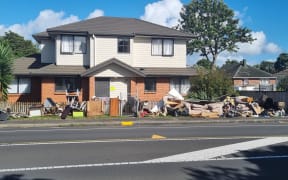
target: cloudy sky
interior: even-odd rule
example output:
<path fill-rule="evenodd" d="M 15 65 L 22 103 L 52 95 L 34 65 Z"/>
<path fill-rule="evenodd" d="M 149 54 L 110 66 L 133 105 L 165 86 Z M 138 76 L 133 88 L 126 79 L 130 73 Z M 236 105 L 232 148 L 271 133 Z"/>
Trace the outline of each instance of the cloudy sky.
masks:
<path fill-rule="evenodd" d="M 169 27 L 175 26 L 179 17 L 179 13 L 183 4 L 188 4 L 192 0 L 123 0 L 119 1 L 115 0 L 1 0 L 0 13 L 0 36 L 9 30 L 13 31 L 23 36 L 27 39 L 32 39 L 32 34 L 44 31 L 47 28 L 69 23 L 99 16 L 129 17 L 141 19 Z M 286 18 L 286 9 L 288 6 L 288 1 L 281 1 L 277 2 L 270 0 L 225 0 L 225 3 L 235 12 L 235 16 L 240 19 L 240 25 L 251 29 L 253 37 L 258 39 L 251 44 L 239 44 L 240 50 L 236 53 L 232 54 L 225 52 L 221 54 L 218 60 L 218 65 L 221 65 L 227 58 L 239 60 L 246 59 L 249 65 L 257 64 L 264 60 L 275 61 L 279 54 L 288 51 L 288 38 Z M 187 62 L 190 66 L 199 60 L 198 56 L 187 57 Z"/>

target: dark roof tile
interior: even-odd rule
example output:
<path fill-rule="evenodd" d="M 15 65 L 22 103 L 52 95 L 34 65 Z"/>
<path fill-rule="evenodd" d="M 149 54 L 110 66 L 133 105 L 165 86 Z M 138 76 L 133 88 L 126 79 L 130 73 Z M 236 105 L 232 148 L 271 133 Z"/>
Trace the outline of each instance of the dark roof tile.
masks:
<path fill-rule="evenodd" d="M 104 36 L 114 35 L 133 36 L 137 35 L 142 36 L 153 36 L 187 38 L 189 39 L 193 37 L 191 34 L 182 32 L 174 29 L 159 25 L 155 24 L 145 21 L 133 18 L 106 17 L 102 16 L 103 17 L 98 17 L 69 24 L 59 26 L 47 29 L 47 33 L 79 33 L 92 34 Z M 45 34 L 35 34 L 34 36 L 37 40 L 37 37 L 45 36 Z"/>

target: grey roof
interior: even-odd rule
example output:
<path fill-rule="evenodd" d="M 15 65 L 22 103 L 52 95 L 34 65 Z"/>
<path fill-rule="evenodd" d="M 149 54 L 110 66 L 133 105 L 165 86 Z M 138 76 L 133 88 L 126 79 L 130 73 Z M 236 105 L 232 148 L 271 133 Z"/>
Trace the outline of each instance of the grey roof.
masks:
<path fill-rule="evenodd" d="M 112 35 L 120 36 L 118 35 L 127 36 L 152 36 L 169 37 L 191 39 L 193 36 L 190 34 L 186 33 L 170 28 L 156 24 L 141 20 L 133 18 L 106 17 L 102 16 L 103 17 L 98 17 L 90 19 L 68 24 L 55 27 L 46 29 L 49 34 L 70 33 L 81 33 L 88 34 L 92 35 L 93 34 L 101 36 L 108 36 Z M 36 40 L 39 37 L 44 37 L 46 36 L 45 32 L 41 32 L 43 33 L 33 35 Z"/>
<path fill-rule="evenodd" d="M 171 77 L 176 76 L 196 76 L 197 74 L 196 70 L 195 69 L 190 67 L 184 68 L 179 68 L 155 67 L 149 68 L 151 67 L 147 67 L 143 68 L 138 68 L 147 76 L 163 76 L 167 77 L 167 76 Z"/>
<path fill-rule="evenodd" d="M 248 65 L 245 63 L 244 65 L 241 61 L 241 63 L 233 64 L 227 64 L 222 67 L 222 71 L 223 69 L 227 74 L 233 78 L 276 78 L 276 77 L 269 73 L 254 67 Z"/>
<path fill-rule="evenodd" d="M 41 60 L 41 55 L 39 54 L 35 54 L 30 56 L 26 57 L 19 58 L 14 61 L 13 67 L 14 71 L 13 74 L 17 76 L 18 75 L 26 75 L 31 76 L 35 75 L 40 76 L 48 76 L 67 75 L 79 75 L 88 69 L 86 68 L 88 67 L 80 66 L 71 66 L 50 64 L 44 64 L 40 62 Z"/>
<path fill-rule="evenodd" d="M 92 68 L 80 66 L 57 65 L 49 63 L 41 63 L 41 55 L 39 54 L 29 56 L 16 59 L 13 66 L 14 70 L 13 74 L 17 76 L 61 76 L 65 75 L 70 76 L 76 76 L 88 77 L 93 75 L 104 68 L 108 66 L 116 64 L 121 67 L 134 74 L 135 74 L 135 77 L 152 77 L 161 76 L 165 77 L 178 76 L 193 76 L 197 75 L 195 69 L 191 68 L 164 68 L 166 67 L 160 68 L 136 68 L 124 63 L 117 59 L 113 58 L 102 63 Z"/>
<path fill-rule="evenodd" d="M 139 70 L 134 68 L 127 64 L 115 58 L 111 58 L 113 59 L 110 59 L 94 67 L 89 69 L 83 73 L 82 72 L 81 76 L 88 77 L 95 74 L 96 72 L 97 74 L 97 71 L 101 70 L 106 67 L 112 64 L 115 64 L 141 77 L 145 77 L 145 74 Z"/>
<path fill-rule="evenodd" d="M 278 77 L 283 77 L 288 76 L 288 69 L 285 69 L 285 70 L 275 73 L 274 75 Z"/>

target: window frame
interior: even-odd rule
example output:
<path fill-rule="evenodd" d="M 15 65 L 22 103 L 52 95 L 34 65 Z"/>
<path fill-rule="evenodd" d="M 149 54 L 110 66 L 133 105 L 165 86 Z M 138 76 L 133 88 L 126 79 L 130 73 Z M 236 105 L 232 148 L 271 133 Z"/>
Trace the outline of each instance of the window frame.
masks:
<path fill-rule="evenodd" d="M 174 46 L 175 42 L 174 39 L 168 38 L 152 38 L 151 41 L 151 56 L 158 56 L 169 57 L 174 56 Z M 157 54 L 153 53 L 154 51 L 153 42 L 156 42 L 154 41 L 159 41 L 157 42 L 161 41 L 161 48 L 160 46 L 161 51 L 158 55 L 158 52 Z M 165 54 L 165 49 L 167 45 L 165 47 L 165 41 L 171 41 L 172 45 L 170 46 L 172 46 L 171 49 L 171 53 L 167 54 Z"/>
<path fill-rule="evenodd" d="M 149 78 L 144 78 L 144 92 L 147 93 L 147 92 L 150 93 L 155 93 L 157 90 L 157 78 L 151 77 L 147 77 Z M 151 89 L 148 87 L 152 87 Z"/>
<path fill-rule="evenodd" d="M 60 76 L 62 77 L 55 77 L 54 80 L 55 88 L 54 86 L 54 91 L 57 92 L 66 92 L 68 93 L 80 91 L 81 87 L 81 85 L 80 78 L 76 77 Z M 72 85 L 72 88 L 71 89 L 67 89 L 67 85 L 66 82 L 69 81 L 70 81 Z M 62 85 L 56 84 L 60 82 L 61 79 L 61 84 Z"/>
<path fill-rule="evenodd" d="M 182 94 L 185 95 L 188 93 L 191 87 L 191 85 L 190 81 L 188 77 L 174 77 L 176 78 L 171 78 L 170 81 L 170 90 L 174 88 L 176 90 L 182 95 Z M 185 88 L 185 92 L 183 92 L 184 90 Z"/>
<path fill-rule="evenodd" d="M 87 37 L 83 35 L 68 35 L 64 34 L 66 35 L 61 35 L 61 54 L 86 54 L 87 52 Z M 72 49 L 71 53 L 70 51 L 67 51 L 67 52 L 63 50 L 64 48 L 63 49 L 64 44 L 63 37 L 72 37 Z M 83 52 L 82 52 L 78 50 L 76 50 L 77 47 L 75 46 L 77 37 L 81 37 L 81 38 L 85 39 L 85 43 L 83 44 L 85 44 Z M 82 45 L 81 43 L 80 46 Z"/>
<path fill-rule="evenodd" d="M 130 38 L 128 37 L 118 37 L 117 42 L 117 52 L 120 53 L 124 53 L 129 54 L 130 52 Z M 122 42 L 126 42 L 129 44 L 119 44 Z"/>
<path fill-rule="evenodd" d="M 31 92 L 32 87 L 32 83 L 31 83 L 32 81 L 30 77 L 16 77 L 9 86 L 8 93 L 11 94 L 30 94 Z M 28 88 L 26 87 L 25 86 L 24 90 L 21 90 L 24 87 L 22 86 L 21 88 L 20 86 L 24 79 L 27 80 L 28 80 Z M 16 86 L 16 92 L 13 92 L 9 91 L 9 90 L 12 85 L 15 86 Z M 15 83 L 16 80 L 16 84 L 12 84 Z M 21 91 L 20 93 L 20 89 Z"/>

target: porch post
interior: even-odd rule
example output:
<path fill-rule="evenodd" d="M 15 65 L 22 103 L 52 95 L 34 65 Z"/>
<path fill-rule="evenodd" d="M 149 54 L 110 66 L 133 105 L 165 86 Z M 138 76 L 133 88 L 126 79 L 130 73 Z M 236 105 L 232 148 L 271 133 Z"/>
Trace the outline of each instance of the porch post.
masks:
<path fill-rule="evenodd" d="M 91 100 L 94 95 L 95 97 L 95 77 L 93 76 L 91 77 L 89 77 L 89 100 Z"/>

